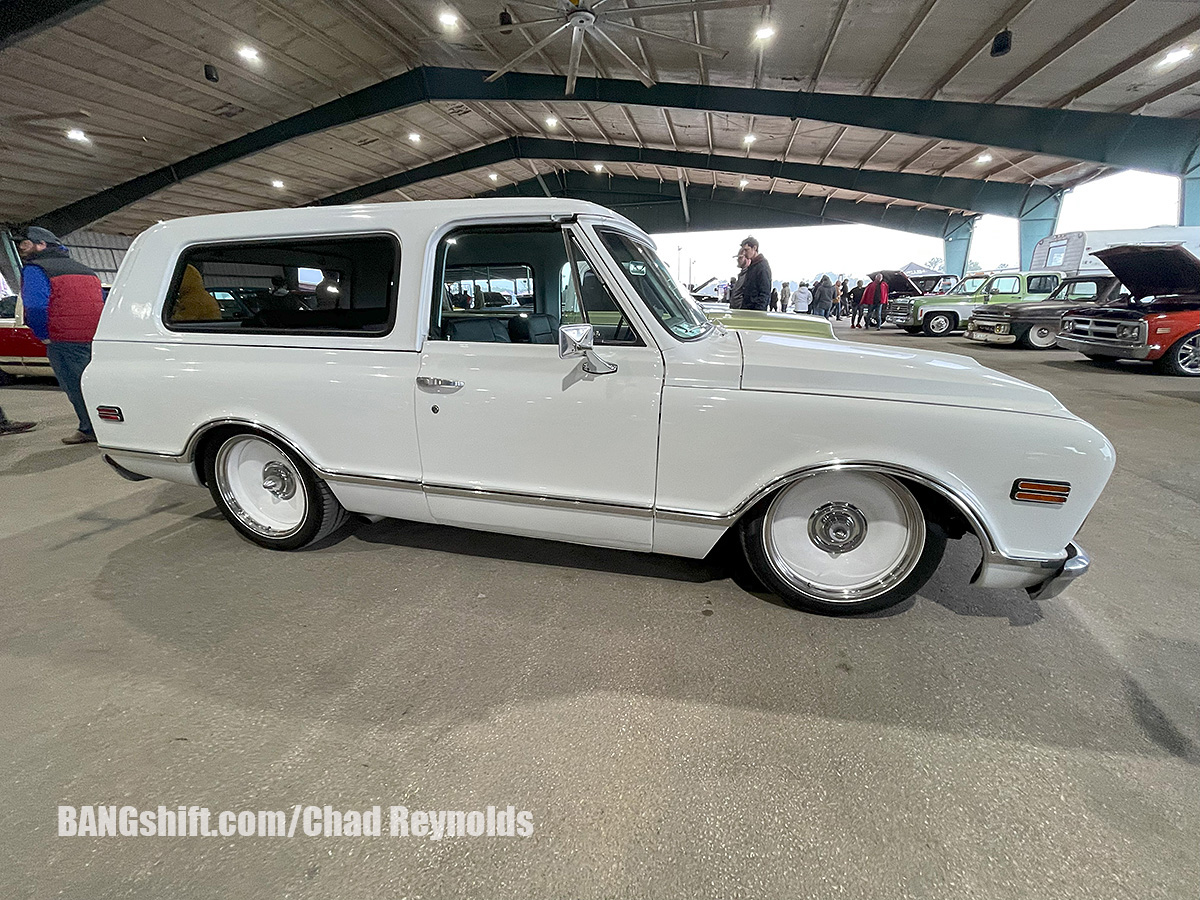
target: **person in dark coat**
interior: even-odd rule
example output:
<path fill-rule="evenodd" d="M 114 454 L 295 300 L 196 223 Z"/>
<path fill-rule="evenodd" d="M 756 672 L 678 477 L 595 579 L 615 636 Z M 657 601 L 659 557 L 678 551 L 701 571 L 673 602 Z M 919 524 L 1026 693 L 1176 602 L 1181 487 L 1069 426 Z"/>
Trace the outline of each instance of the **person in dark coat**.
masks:
<path fill-rule="evenodd" d="M 850 298 L 852 318 L 852 328 L 858 328 L 862 327 L 861 323 L 864 316 L 864 311 L 862 303 L 862 299 L 865 289 L 862 281 L 858 280 L 856 286 L 850 293 Z"/>
<path fill-rule="evenodd" d="M 740 247 L 735 259 L 740 273 L 730 282 L 729 293 L 728 297 L 730 309 L 742 309 L 743 291 L 745 283 L 745 271 L 748 263 Z"/>
<path fill-rule="evenodd" d="M 34 226 L 12 237 L 23 262 L 21 296 L 27 324 L 36 336 L 47 344 L 47 356 L 60 385 L 72 403 L 78 418 L 78 430 L 62 440 L 69 445 L 95 442 L 96 438 L 81 390 L 81 377 L 91 358 L 91 345 L 99 320 L 104 300 L 100 279 L 92 269 L 72 259 L 55 234 L 45 228 Z"/>
<path fill-rule="evenodd" d="M 779 311 L 780 298 L 778 290 L 774 288 L 772 288 L 770 296 L 770 310 L 775 312 Z"/>
<path fill-rule="evenodd" d="M 749 235 L 741 244 L 741 249 L 748 262 L 743 278 L 745 282 L 742 295 L 742 308 L 763 311 L 768 310 L 771 298 L 772 282 L 771 268 L 765 256 L 760 253 L 758 240 Z"/>
<path fill-rule="evenodd" d="M 836 298 L 836 293 L 833 285 L 827 275 L 823 275 L 813 292 L 813 302 L 812 306 L 813 314 L 822 316 L 828 319 Z"/>

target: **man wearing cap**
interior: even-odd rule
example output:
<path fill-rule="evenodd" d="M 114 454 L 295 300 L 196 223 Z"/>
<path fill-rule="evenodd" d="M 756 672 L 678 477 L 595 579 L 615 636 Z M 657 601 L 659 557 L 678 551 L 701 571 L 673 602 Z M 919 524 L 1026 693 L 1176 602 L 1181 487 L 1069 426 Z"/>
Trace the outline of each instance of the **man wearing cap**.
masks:
<path fill-rule="evenodd" d="M 759 253 L 759 243 L 754 237 L 749 236 L 741 242 L 741 250 L 748 263 L 742 278 L 743 284 L 741 309 L 768 311 L 772 286 L 772 273 L 765 256 Z"/>
<path fill-rule="evenodd" d="M 95 442 L 96 438 L 81 391 L 81 375 L 91 359 L 91 345 L 103 305 L 103 298 L 100 279 L 92 269 L 72 259 L 55 234 L 44 228 L 33 226 L 13 236 L 23 263 L 21 295 L 25 321 L 37 337 L 47 344 L 47 355 L 59 383 L 72 403 L 79 421 L 78 431 L 62 440 L 64 444 L 79 444 Z"/>

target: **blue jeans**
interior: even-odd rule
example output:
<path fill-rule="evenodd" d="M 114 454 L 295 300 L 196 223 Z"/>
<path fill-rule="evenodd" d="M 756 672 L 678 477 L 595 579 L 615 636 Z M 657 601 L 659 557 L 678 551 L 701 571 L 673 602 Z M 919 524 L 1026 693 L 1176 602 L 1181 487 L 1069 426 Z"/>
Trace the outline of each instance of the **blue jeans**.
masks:
<path fill-rule="evenodd" d="M 60 385 L 70 400 L 79 420 L 78 430 L 87 435 L 92 435 L 94 431 L 81 390 L 81 381 L 82 375 L 91 358 L 91 343 L 59 342 L 52 342 L 47 345 L 47 354 L 51 365 Z"/>

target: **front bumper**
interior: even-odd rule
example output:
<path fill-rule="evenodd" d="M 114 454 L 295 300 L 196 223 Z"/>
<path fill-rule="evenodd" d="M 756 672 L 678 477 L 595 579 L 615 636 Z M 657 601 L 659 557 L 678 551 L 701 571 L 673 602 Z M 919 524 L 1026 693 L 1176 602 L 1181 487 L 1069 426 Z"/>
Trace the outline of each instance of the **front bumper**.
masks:
<path fill-rule="evenodd" d="M 1126 343 L 1102 342 L 1084 338 L 1077 338 L 1061 332 L 1057 338 L 1058 347 L 1075 351 L 1094 356 L 1101 356 L 1126 359 L 1137 359 L 1142 360 L 1148 358 L 1153 349 L 1149 345 L 1138 343 Z"/>
<path fill-rule="evenodd" d="M 1090 556 L 1078 545 L 1072 541 L 1067 547 L 1063 558 L 1047 560 L 1027 559 L 1010 559 L 996 552 L 986 553 L 972 581 L 973 586 L 995 588 L 1024 588 L 1034 600 L 1050 599 L 1058 595 L 1076 578 L 1086 573 L 1090 565 Z"/>
<path fill-rule="evenodd" d="M 965 333 L 966 337 L 971 340 L 989 343 L 1009 345 L 1016 342 L 1016 336 L 1012 334 L 998 334 L 991 332 L 968 329 Z"/>

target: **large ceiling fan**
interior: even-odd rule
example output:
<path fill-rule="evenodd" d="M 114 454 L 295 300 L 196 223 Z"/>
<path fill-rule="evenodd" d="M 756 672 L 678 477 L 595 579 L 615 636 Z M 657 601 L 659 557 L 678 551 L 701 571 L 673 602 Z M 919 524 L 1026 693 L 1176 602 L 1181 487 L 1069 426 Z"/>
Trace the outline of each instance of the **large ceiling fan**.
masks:
<path fill-rule="evenodd" d="M 571 44 L 565 95 L 574 94 L 585 40 L 589 39 L 613 55 L 636 74 L 639 80 L 649 88 L 655 84 L 654 79 L 615 42 L 609 32 L 681 45 L 701 54 L 722 58 L 728 51 L 632 25 L 626 20 L 651 16 L 764 5 L 764 0 L 688 0 L 635 7 L 627 6 L 606 8 L 614 0 L 557 0 L 556 6 L 525 0 L 507 0 L 513 5 L 534 8 L 553 15 L 524 22 L 515 22 L 505 9 L 499 25 L 459 29 L 455 36 L 507 34 L 514 30 L 525 31 L 550 25 L 558 25 L 553 31 L 486 78 L 489 82 L 498 79 L 547 46 L 565 32 L 569 32 Z"/>

